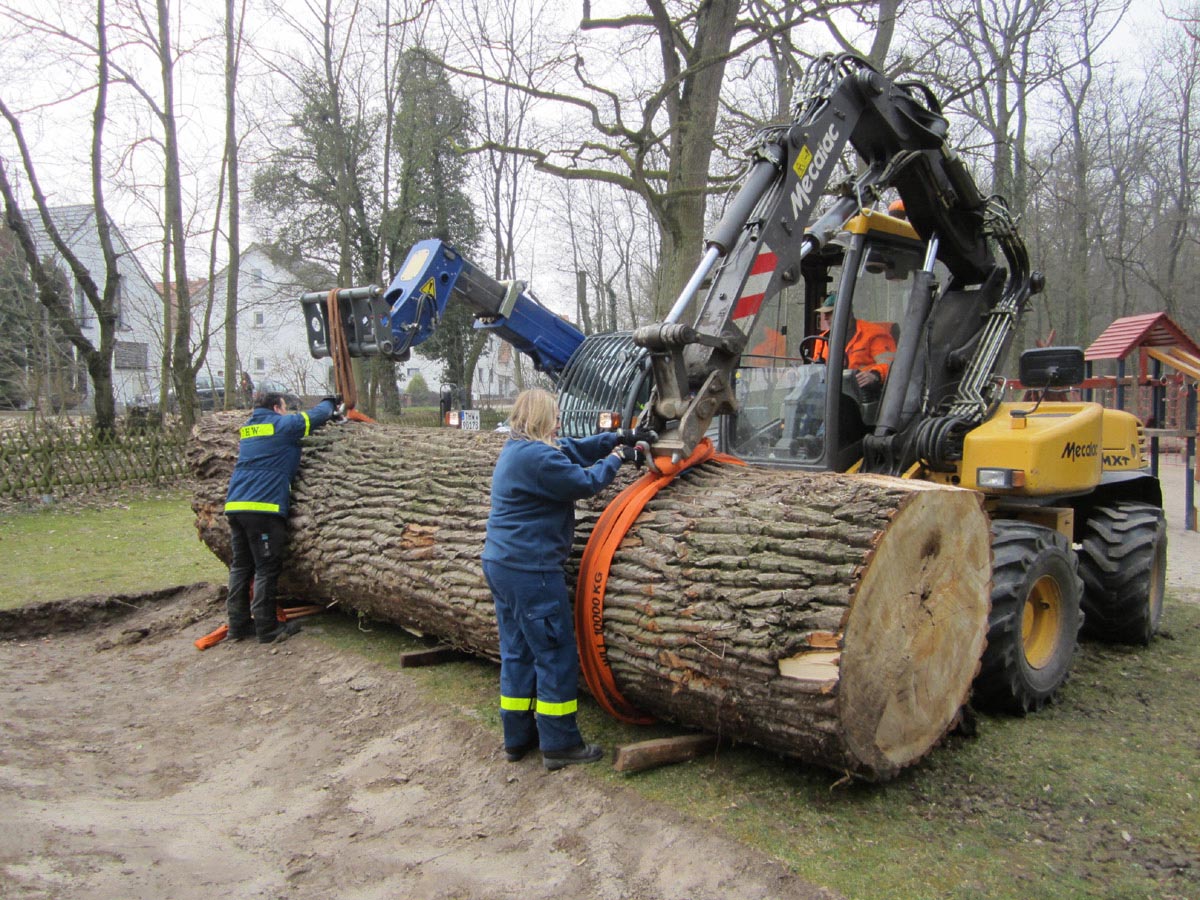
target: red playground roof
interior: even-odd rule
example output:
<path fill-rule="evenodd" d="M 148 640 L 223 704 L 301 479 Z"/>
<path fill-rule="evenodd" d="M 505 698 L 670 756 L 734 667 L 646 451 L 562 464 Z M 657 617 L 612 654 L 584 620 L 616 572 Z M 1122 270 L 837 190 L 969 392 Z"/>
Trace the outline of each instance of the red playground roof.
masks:
<path fill-rule="evenodd" d="M 1164 312 L 1119 318 L 1111 323 L 1104 331 L 1085 351 L 1085 360 L 1123 359 L 1136 349 L 1142 347 L 1179 347 L 1194 355 L 1200 356 L 1200 347 L 1177 325 Z"/>

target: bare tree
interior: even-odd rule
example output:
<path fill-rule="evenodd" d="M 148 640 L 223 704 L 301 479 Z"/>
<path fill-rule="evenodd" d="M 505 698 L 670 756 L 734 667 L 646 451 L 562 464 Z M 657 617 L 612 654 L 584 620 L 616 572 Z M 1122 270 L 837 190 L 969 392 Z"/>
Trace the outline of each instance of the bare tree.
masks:
<path fill-rule="evenodd" d="M 599 181 L 615 185 L 640 197 L 650 210 L 658 231 L 661 266 L 654 301 L 659 315 L 670 306 L 686 282 L 703 245 L 707 201 L 712 184 L 709 171 L 726 67 L 729 61 L 760 49 L 772 36 L 791 29 L 819 10 L 856 3 L 783 4 L 780 18 L 765 28 L 739 18 L 738 0 L 708 0 L 668 5 L 664 0 L 646 0 L 645 11 L 607 18 L 593 17 L 590 2 L 585 2 L 577 30 L 562 38 L 557 56 L 545 60 L 538 71 L 554 75 L 550 87 L 519 82 L 501 67 L 484 65 L 465 51 L 446 66 L 462 76 L 523 92 L 567 118 L 575 117 L 576 130 L 534 135 L 518 146 L 485 142 L 475 150 L 497 149 L 534 158 L 539 169 L 567 179 Z M 482 35 L 462 34 L 463 45 L 486 39 Z"/>
<path fill-rule="evenodd" d="M 119 273 L 111 235 L 111 223 L 105 203 L 102 155 L 109 85 L 108 32 L 105 0 L 97 0 L 95 23 L 96 41 L 95 50 L 96 77 L 91 137 L 91 183 L 96 231 L 102 250 L 105 267 L 103 288 L 98 287 L 92 274 L 81 262 L 58 229 L 50 211 L 20 120 L 7 103 L 0 99 L 0 113 L 7 122 L 18 148 L 21 164 L 43 228 L 84 293 L 97 318 L 100 338 L 98 348 L 87 338 L 76 319 L 69 292 L 55 267 L 49 266 L 40 258 L 33 233 L 22 212 L 17 193 L 4 162 L 0 158 L 0 192 L 4 197 L 6 221 L 20 247 L 41 300 L 54 327 L 63 333 L 83 358 L 94 388 L 95 430 L 102 435 L 110 435 L 115 431 L 116 413 L 112 379 L 112 360 L 115 343 Z"/>
<path fill-rule="evenodd" d="M 1039 174 L 1035 163 L 1028 168 L 1037 175 L 1029 205 L 1048 208 L 1033 236 L 1052 288 L 1041 299 L 1046 305 L 1046 322 L 1040 327 L 1043 335 L 1053 330 L 1060 341 L 1085 344 L 1092 326 L 1089 310 L 1102 272 L 1100 248 L 1105 230 L 1103 211 L 1107 192 L 1102 166 L 1098 164 L 1103 141 L 1097 125 L 1097 108 L 1107 102 L 1100 79 L 1103 70 L 1098 55 L 1129 6 L 1127 0 L 1115 4 L 1095 3 L 1075 9 L 1075 27 L 1059 32 L 1060 41 L 1047 47 L 1047 60 L 1061 63 L 1051 67 L 1048 98 L 1055 113 L 1042 142 L 1050 144 L 1046 170 Z"/>
<path fill-rule="evenodd" d="M 1016 210 L 1024 207 L 1028 196 L 1028 143 L 1031 120 L 1031 105 L 1039 89 L 1080 61 L 1055 54 L 1053 48 L 1070 46 L 1066 36 L 1099 0 L 998 0 L 988 3 L 963 3 L 956 0 L 919 0 L 909 6 L 899 23 L 904 33 L 902 67 L 934 84 L 948 108 L 962 115 L 980 131 L 992 179 L 991 190 L 1006 197 Z"/>
<path fill-rule="evenodd" d="M 1156 66 L 1150 74 L 1153 94 L 1161 100 L 1152 119 L 1155 144 L 1159 151 L 1154 158 L 1154 200 L 1158 222 L 1155 233 L 1160 251 L 1142 270 L 1141 276 L 1166 311 L 1175 318 L 1186 311 L 1189 319 L 1194 316 L 1194 303 L 1185 305 L 1185 272 L 1190 263 L 1194 276 L 1197 239 L 1197 185 L 1200 181 L 1200 156 L 1195 145 L 1200 128 L 1200 41 L 1195 37 L 1196 6 L 1183 21 L 1173 22 L 1156 49 L 1155 57 L 1170 64 Z"/>
<path fill-rule="evenodd" d="M 237 393 L 232 389 L 241 367 L 238 352 L 238 283 L 240 252 L 240 205 L 238 140 L 236 116 L 237 86 L 242 29 L 245 15 L 245 4 L 237 5 L 234 0 L 225 0 L 225 76 L 224 80 L 225 118 L 225 137 L 224 160 L 228 189 L 227 249 L 228 253 L 225 307 L 225 341 L 224 366 L 227 388 L 225 396 L 226 409 L 234 407 Z"/>

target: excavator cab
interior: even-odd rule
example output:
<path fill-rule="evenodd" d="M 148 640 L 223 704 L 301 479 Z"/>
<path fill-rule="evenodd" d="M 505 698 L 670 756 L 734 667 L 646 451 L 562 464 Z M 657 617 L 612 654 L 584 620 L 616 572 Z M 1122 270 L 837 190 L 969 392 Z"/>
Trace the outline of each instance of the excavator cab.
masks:
<path fill-rule="evenodd" d="M 862 439 L 874 426 L 914 274 L 921 269 L 927 248 L 906 220 L 875 212 L 854 217 L 841 235 L 804 259 L 799 282 L 775 294 L 759 310 L 735 379 L 738 412 L 724 417 L 721 428 L 722 448 L 749 461 L 778 466 L 844 471 L 862 457 Z M 818 311 L 831 297 L 837 297 L 828 330 L 822 329 Z M 858 377 L 868 354 L 876 363 L 863 378 Z M 854 339 L 860 330 L 867 339 Z"/>

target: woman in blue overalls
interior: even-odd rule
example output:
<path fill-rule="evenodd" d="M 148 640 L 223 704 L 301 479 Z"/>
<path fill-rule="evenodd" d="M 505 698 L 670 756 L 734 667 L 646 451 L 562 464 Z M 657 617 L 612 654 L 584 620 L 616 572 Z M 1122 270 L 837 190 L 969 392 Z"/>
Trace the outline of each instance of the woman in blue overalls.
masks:
<path fill-rule="evenodd" d="M 559 410 L 555 397 L 547 391 L 533 388 L 518 395 L 510 419 L 511 432 L 494 469 L 482 567 L 494 599 L 499 629 L 501 660 L 501 715 L 507 759 L 515 762 L 540 745 L 546 769 L 600 760 L 603 749 L 583 741 L 576 720 L 579 667 L 571 603 L 563 569 L 573 542 L 575 501 L 595 495 L 612 482 L 623 460 L 635 461 L 638 451 L 622 444 L 622 433 L 604 433 L 581 439 L 557 438 Z"/>

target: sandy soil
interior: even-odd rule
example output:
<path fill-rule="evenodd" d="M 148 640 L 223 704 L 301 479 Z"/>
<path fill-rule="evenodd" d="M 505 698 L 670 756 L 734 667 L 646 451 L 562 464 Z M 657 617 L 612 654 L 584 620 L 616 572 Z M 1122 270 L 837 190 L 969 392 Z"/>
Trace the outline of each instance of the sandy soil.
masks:
<path fill-rule="evenodd" d="M 599 898 L 836 898 L 836 893 L 801 882 L 778 863 L 719 834 L 715 829 L 574 770 L 546 774 L 535 755 L 516 765 L 502 760 L 494 735 L 460 716 L 431 707 L 404 673 L 382 669 L 303 634 L 276 648 L 228 643 L 199 654 L 190 641 L 223 620 L 219 589 L 204 584 L 140 598 L 93 598 L 0 614 L 0 798 L 0 895 L 6 898 L 227 898 L 473 898 Z M 1176 600 L 1200 602 L 1200 533 L 1183 531 L 1183 467 L 1167 465 L 1161 470 L 1170 532 L 1169 585 Z"/>
<path fill-rule="evenodd" d="M 515 765 L 501 758 L 495 735 L 455 714 L 446 715 L 424 701 L 405 673 L 382 669 L 303 634 L 274 649 L 244 642 L 197 652 L 189 642 L 221 619 L 218 588 L 195 586 L 154 599 L 139 611 L 113 619 L 133 598 L 68 603 L 38 616 L 10 616 L 0 624 L 0 696 L 6 698 L 0 731 L 0 894 L 7 898 L 292 898 L 622 898 L 834 898 L 838 896 L 802 882 L 773 860 L 629 791 L 596 782 L 575 768 L 547 774 L 536 754 Z M 62 625 L 91 619 L 87 629 L 63 633 Z"/>

